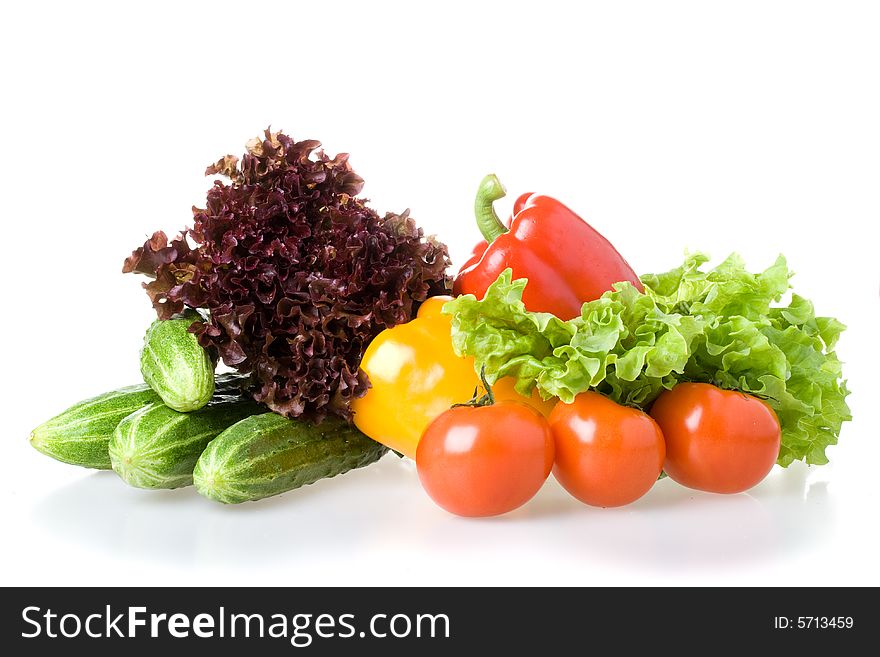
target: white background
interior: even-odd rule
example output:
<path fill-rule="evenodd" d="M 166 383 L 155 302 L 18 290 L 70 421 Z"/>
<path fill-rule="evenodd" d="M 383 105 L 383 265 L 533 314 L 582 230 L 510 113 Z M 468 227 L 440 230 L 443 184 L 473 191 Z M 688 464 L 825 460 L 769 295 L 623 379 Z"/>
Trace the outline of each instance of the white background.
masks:
<path fill-rule="evenodd" d="M 0 33 L 2 228 L 2 440 L 0 584 L 41 584 L 880 584 L 878 512 L 878 216 L 880 212 L 880 15 L 871 2 L 603 3 L 330 3 L 11 3 L 5 9 Z M 413 470 L 391 457 L 369 468 L 267 501 L 227 508 L 200 498 L 192 489 L 154 493 L 127 488 L 112 472 L 94 473 L 54 462 L 28 447 L 28 430 L 82 397 L 138 381 L 138 350 L 152 311 L 136 277 L 120 275 L 121 260 L 155 228 L 173 232 L 187 223 L 210 182 L 201 173 L 218 155 L 241 152 L 245 142 L 270 124 L 300 138 L 320 138 L 329 152 L 348 151 L 378 211 L 410 209 L 423 226 L 447 242 L 458 264 L 478 237 L 471 214 L 473 192 L 482 175 L 495 170 L 514 196 L 537 190 L 564 200 L 613 241 L 640 273 L 679 265 L 685 248 L 706 250 L 718 258 L 739 250 L 757 270 L 783 251 L 796 271 L 795 289 L 850 326 L 839 347 L 851 385 L 854 422 L 845 428 L 830 467 L 776 471 L 751 493 L 727 497 L 696 493 L 665 480 L 638 503 L 616 511 L 582 507 L 551 481 L 531 503 L 506 517 L 473 521 L 450 517 L 424 496 Z"/>

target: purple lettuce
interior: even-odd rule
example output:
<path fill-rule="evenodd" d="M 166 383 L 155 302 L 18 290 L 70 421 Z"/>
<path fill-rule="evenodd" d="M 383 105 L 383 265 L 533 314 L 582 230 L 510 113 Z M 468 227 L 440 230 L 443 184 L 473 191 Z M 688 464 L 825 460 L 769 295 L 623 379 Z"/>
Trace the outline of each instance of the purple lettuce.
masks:
<path fill-rule="evenodd" d="M 367 345 L 381 330 L 409 321 L 425 298 L 449 291 L 448 254 L 445 245 L 425 236 L 407 212 L 380 216 L 359 197 L 364 180 L 352 170 L 346 153 L 329 158 L 314 140 L 296 142 L 284 134 L 266 131 L 264 140 L 251 140 L 242 159 L 228 155 L 206 169 L 206 175 L 223 175 L 229 182 L 215 181 L 204 209 L 193 208 L 194 225 L 169 242 L 160 230 L 126 259 L 122 271 L 146 274 L 154 279 L 144 286 L 160 318 L 168 318 L 187 307 L 210 310 L 210 320 L 192 325 L 202 345 L 217 352 L 228 366 L 252 375 L 250 391 L 256 400 L 289 417 L 304 416 L 318 421 L 329 413 L 350 419 L 350 400 L 365 394 L 369 384 L 358 366 Z"/>

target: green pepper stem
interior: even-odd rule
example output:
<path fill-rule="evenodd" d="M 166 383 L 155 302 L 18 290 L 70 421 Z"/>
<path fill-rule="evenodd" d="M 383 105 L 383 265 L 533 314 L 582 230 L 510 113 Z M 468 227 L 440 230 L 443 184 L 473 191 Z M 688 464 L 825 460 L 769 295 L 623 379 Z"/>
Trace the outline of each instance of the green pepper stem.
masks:
<path fill-rule="evenodd" d="M 478 189 L 474 206 L 477 224 L 480 231 L 487 242 L 491 244 L 496 238 L 509 231 L 494 210 L 493 203 L 506 195 L 506 190 L 495 174 L 489 174 L 483 178 Z"/>

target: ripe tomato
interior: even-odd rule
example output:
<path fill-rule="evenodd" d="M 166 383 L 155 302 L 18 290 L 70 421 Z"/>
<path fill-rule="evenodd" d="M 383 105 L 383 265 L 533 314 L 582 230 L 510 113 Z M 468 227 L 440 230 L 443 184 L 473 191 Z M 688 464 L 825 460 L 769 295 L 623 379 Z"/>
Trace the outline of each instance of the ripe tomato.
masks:
<path fill-rule="evenodd" d="M 558 403 L 550 415 L 549 422 L 555 443 L 556 460 L 553 472 L 557 480 L 569 493 L 586 504 L 605 507 L 621 506 L 637 500 L 651 488 L 658 478 L 664 461 L 665 449 L 663 435 L 654 420 L 642 411 L 618 404 L 598 393 L 586 392 L 577 396 L 572 404 Z"/>
<path fill-rule="evenodd" d="M 724 390 L 712 385 L 700 383 L 681 383 L 671 390 L 663 393 L 654 403 L 651 414 L 660 426 L 666 439 L 667 450 L 664 468 L 669 477 L 681 484 L 695 489 L 718 493 L 737 493 L 748 489 L 760 482 L 771 470 L 779 454 L 781 435 L 779 420 L 770 406 L 756 397 L 735 391 Z"/>
<path fill-rule="evenodd" d="M 498 515 L 516 509 L 534 496 L 549 475 L 553 462 L 553 441 L 545 418 L 536 410 L 523 403 L 512 401 L 501 401 L 488 406 L 476 407 L 456 406 L 441 414 L 427 427 L 417 447 L 416 460 L 419 478 L 428 495 L 441 507 L 454 514 L 473 517 Z"/>

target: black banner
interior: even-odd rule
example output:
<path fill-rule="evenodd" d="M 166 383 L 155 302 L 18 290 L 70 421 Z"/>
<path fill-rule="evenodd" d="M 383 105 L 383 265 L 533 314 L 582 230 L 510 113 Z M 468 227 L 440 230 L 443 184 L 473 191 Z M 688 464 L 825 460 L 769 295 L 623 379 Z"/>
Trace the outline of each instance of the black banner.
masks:
<path fill-rule="evenodd" d="M 567 589 L 525 588 L 496 589 L 420 588 L 221 588 L 217 589 L 25 588 L 2 590 L 2 646 L 7 654 L 20 655 L 35 649 L 44 654 L 71 647 L 96 655 L 140 654 L 147 649 L 162 650 L 161 655 L 242 654 L 241 650 L 259 650 L 260 655 L 308 654 L 337 655 L 357 650 L 379 650 L 386 655 L 446 655 L 458 650 L 482 647 L 519 654 L 562 647 L 572 654 L 587 654 L 608 645 L 625 654 L 636 648 L 661 649 L 677 654 L 700 654 L 741 649 L 801 651 L 838 650 L 867 645 L 878 633 L 873 591 L 837 589 Z"/>

